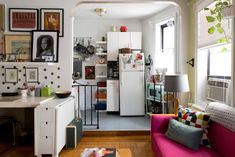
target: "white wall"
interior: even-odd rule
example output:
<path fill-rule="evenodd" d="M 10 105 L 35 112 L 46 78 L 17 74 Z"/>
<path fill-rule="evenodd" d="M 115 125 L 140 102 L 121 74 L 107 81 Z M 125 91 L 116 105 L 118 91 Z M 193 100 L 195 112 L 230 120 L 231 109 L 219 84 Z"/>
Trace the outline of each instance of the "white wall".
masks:
<path fill-rule="evenodd" d="M 6 4 L 6 13 L 5 17 L 6 21 L 5 32 L 7 34 L 29 34 L 31 33 L 13 32 L 8 32 L 8 8 L 38 8 L 36 9 L 45 8 L 64 8 L 64 37 L 59 37 L 59 62 L 49 66 L 46 64 L 29 63 L 25 64 L 14 63 L 8 64 L 0 63 L 6 66 L 3 67 L 11 67 L 15 66 L 21 68 L 22 66 L 31 67 L 39 67 L 40 86 L 44 85 L 50 85 L 53 89 L 53 91 L 62 90 L 70 90 L 72 85 L 72 47 L 72 23 L 71 10 L 76 4 L 75 0 L 70 0 L 68 3 L 63 0 L 39 0 L 41 1 L 35 0 L 0 0 L 0 3 Z M 4 76 L 0 75 L 0 92 L 8 92 L 17 91 L 17 88 L 22 86 L 25 81 L 25 77 L 21 75 L 21 81 L 15 85 L 9 84 L 2 85 L 2 82 L 5 81 Z M 4 73 L 4 68 L 1 68 L 0 71 L 1 74 Z M 51 72 L 55 73 L 52 77 Z M 60 78 L 58 80 L 57 77 L 59 74 Z M 46 75 L 48 79 L 44 79 Z M 45 68 L 48 71 L 44 71 Z M 37 84 L 31 84 L 38 86 Z M 8 86 L 11 89 L 7 89 Z M 60 70 L 57 68 L 60 67 Z M 24 73 L 24 70 L 21 72 Z M 53 80 L 53 84 L 51 83 Z M 60 86 L 60 88 L 57 87 Z"/>
<path fill-rule="evenodd" d="M 119 31 L 120 26 L 124 25 L 127 27 L 127 31 L 130 32 L 137 32 L 142 30 L 140 21 L 136 20 L 101 20 L 103 19 L 97 20 L 81 20 L 75 17 L 74 20 L 74 36 L 77 37 L 91 37 L 95 38 L 96 41 L 101 41 L 101 40 L 103 36 L 107 37 L 107 32 L 110 32 L 112 26 L 117 26 L 118 30 L 116 31 Z"/>
<path fill-rule="evenodd" d="M 143 52 L 145 52 L 147 57 L 149 53 L 152 57 L 153 61 L 153 66 L 151 72 L 152 74 L 156 73 L 155 70 L 157 68 L 157 64 L 156 60 L 157 56 L 156 41 L 155 37 L 156 33 L 155 26 L 156 28 L 156 24 L 170 18 L 175 17 L 177 12 L 178 14 L 179 10 L 177 7 L 173 6 L 171 7 L 166 9 L 160 13 L 143 21 L 142 23 L 143 39 Z M 179 39 L 179 36 L 178 37 Z"/>

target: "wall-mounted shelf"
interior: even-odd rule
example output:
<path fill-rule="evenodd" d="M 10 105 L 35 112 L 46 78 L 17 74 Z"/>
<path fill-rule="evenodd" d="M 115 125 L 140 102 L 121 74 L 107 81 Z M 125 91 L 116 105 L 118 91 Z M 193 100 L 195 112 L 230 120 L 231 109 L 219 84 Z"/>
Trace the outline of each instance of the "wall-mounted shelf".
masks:
<path fill-rule="evenodd" d="M 106 56 L 108 54 L 106 53 L 96 53 L 96 55 L 102 56 Z"/>
<path fill-rule="evenodd" d="M 107 44 L 107 41 L 96 41 L 96 44 Z"/>
<path fill-rule="evenodd" d="M 107 67 L 107 64 L 97 64 L 94 66 L 101 67 Z"/>
<path fill-rule="evenodd" d="M 96 75 L 96 78 L 107 78 L 107 75 Z"/>

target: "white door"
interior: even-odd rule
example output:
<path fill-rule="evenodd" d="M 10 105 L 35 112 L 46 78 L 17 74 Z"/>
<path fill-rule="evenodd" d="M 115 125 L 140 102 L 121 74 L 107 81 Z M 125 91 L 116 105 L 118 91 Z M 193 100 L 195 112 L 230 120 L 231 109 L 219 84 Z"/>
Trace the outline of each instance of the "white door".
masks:
<path fill-rule="evenodd" d="M 107 60 L 110 61 L 117 61 L 118 54 L 119 50 L 118 39 L 118 32 L 108 32 L 107 35 Z"/>
<path fill-rule="evenodd" d="M 107 80 L 107 111 L 119 111 L 119 80 Z"/>
<path fill-rule="evenodd" d="M 118 35 L 118 44 L 120 49 L 123 48 L 130 48 L 131 44 L 130 46 L 130 32 L 119 32 Z"/>
<path fill-rule="evenodd" d="M 131 32 L 130 35 L 130 39 L 131 49 L 142 49 L 142 33 L 140 32 Z"/>
<path fill-rule="evenodd" d="M 120 75 L 120 115 L 123 116 L 137 116 L 144 115 L 145 113 L 144 93 L 144 73 L 142 72 L 122 72 Z"/>

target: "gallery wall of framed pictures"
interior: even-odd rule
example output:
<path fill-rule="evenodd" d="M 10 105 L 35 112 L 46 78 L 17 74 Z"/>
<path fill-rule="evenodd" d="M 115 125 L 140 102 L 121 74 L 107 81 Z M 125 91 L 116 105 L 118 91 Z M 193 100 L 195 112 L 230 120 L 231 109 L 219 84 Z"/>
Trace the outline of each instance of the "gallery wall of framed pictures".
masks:
<path fill-rule="evenodd" d="M 11 34 L 5 34 L 3 47 L 4 52 L 0 57 L 0 61 L 15 62 L 58 62 L 58 57 L 59 37 L 64 37 L 64 9 L 60 8 L 8 8 L 9 14 L 8 21 L 4 20 L 0 17 L 0 27 L 4 25 L 5 26 L 4 22 L 8 22 L 9 26 L 9 32 L 15 32 L 15 34 L 9 33 Z M 0 6 L 0 12 L 5 12 L 5 6 Z M 17 32 L 30 32 L 30 36 L 29 34 L 17 34 Z M 39 55 L 39 50 L 46 52 L 41 54 L 43 55 Z"/>

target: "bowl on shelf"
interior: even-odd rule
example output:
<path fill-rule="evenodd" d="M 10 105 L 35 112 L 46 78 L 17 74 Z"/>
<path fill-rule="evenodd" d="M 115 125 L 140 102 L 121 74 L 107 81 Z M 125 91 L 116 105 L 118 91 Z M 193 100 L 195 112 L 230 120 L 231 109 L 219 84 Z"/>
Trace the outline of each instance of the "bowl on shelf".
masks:
<path fill-rule="evenodd" d="M 62 91 L 58 92 L 55 92 L 55 95 L 59 98 L 66 98 L 70 96 L 71 95 L 71 91 Z"/>

